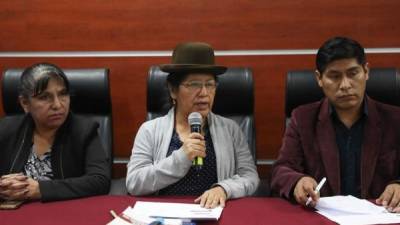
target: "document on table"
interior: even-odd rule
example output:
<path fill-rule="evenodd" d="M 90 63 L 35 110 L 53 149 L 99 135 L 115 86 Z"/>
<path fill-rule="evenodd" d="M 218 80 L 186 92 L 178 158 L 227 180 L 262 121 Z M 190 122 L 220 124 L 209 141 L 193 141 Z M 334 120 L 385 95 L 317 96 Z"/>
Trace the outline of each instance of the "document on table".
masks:
<path fill-rule="evenodd" d="M 198 204 L 173 203 L 149 202 L 137 201 L 132 211 L 130 216 L 142 216 L 168 218 L 177 219 L 200 220 L 217 220 L 220 218 L 223 208 L 219 207 L 213 209 L 209 209 L 203 208 Z"/>
<path fill-rule="evenodd" d="M 107 225 L 126 225 L 130 224 L 137 225 L 146 225 L 156 220 L 162 220 L 164 225 L 180 225 L 184 222 L 188 222 L 194 220 L 217 220 L 220 218 L 223 208 L 219 207 L 212 209 L 207 209 L 203 208 L 198 204 L 170 203 L 152 202 L 137 201 L 134 208 L 128 207 L 116 218 Z"/>
<path fill-rule="evenodd" d="M 329 219 L 342 225 L 360 225 L 377 224 L 381 224 L 400 223 L 400 215 L 393 213 L 389 213 L 384 207 L 376 205 L 366 200 L 357 198 L 352 196 L 335 196 L 331 197 L 326 197 L 320 198 L 316 205 L 317 213 L 321 214 Z"/>

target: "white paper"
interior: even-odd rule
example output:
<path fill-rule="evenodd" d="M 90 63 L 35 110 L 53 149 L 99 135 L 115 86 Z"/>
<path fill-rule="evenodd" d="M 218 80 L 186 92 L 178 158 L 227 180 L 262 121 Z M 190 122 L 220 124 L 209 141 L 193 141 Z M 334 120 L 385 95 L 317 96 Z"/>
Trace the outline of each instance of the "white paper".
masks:
<path fill-rule="evenodd" d="M 132 225 L 132 223 L 128 223 L 128 222 L 124 220 L 119 217 L 114 218 L 111 222 L 110 222 L 106 225 Z"/>
<path fill-rule="evenodd" d="M 351 196 L 334 196 L 332 197 L 325 197 L 321 198 L 317 203 L 316 208 L 318 213 L 328 218 L 329 219 L 342 225 L 356 225 L 381 224 L 400 223 L 400 215 L 393 213 L 389 213 L 384 207 L 376 205 L 366 200 L 359 199 L 355 197 Z"/>
<path fill-rule="evenodd" d="M 132 211 L 129 212 L 129 216 L 134 218 L 139 216 L 140 217 L 154 217 L 182 219 L 197 220 L 217 220 L 220 218 L 223 208 L 219 206 L 213 209 L 207 209 L 203 208 L 198 204 L 172 203 L 151 202 L 137 201 Z"/>
<path fill-rule="evenodd" d="M 146 221 L 142 221 L 138 219 L 135 218 L 135 219 L 128 216 L 126 215 L 133 209 L 129 206 L 119 215 L 116 217 L 110 222 L 106 225 L 147 225 L 151 222 L 150 220 Z M 122 218 L 123 217 L 125 218 Z"/>

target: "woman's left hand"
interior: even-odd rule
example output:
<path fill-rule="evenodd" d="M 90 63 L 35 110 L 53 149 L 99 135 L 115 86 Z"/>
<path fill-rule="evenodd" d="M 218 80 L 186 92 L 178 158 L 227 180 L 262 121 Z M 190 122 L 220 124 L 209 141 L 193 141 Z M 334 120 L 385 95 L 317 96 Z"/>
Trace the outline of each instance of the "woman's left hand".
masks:
<path fill-rule="evenodd" d="M 41 198 L 41 194 L 38 181 L 35 180 L 31 178 L 27 178 L 29 179 L 27 180 L 29 184 L 27 187 L 28 192 L 26 194 L 26 198 L 29 199 L 34 200 L 39 199 Z"/>
<path fill-rule="evenodd" d="M 204 192 L 201 196 L 196 199 L 195 198 L 195 203 L 199 203 L 200 201 L 200 206 L 206 208 L 214 208 L 218 206 L 219 204 L 221 207 L 225 207 L 226 198 L 227 198 L 225 190 L 220 186 L 216 186 L 216 187 L 210 189 Z"/>

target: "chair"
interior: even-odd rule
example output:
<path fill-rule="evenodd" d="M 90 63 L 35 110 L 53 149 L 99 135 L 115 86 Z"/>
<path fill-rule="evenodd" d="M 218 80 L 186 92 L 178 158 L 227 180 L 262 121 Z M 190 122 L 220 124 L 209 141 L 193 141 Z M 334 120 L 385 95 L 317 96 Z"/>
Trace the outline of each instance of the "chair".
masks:
<path fill-rule="evenodd" d="M 108 77 L 109 73 L 109 69 L 66 69 L 64 71 L 70 83 L 71 103 L 71 109 L 74 113 L 89 117 L 99 123 L 99 134 L 105 149 L 110 158 L 110 163 L 112 164 L 113 155 L 112 150 L 113 141 L 111 103 Z M 4 72 L 2 82 L 2 94 L 3 108 L 6 115 L 22 114 L 23 110 L 19 104 L 18 99 L 18 87 L 23 69 L 9 69 Z"/>
<path fill-rule="evenodd" d="M 315 78 L 314 71 L 308 70 L 303 70 L 299 71 L 289 71 L 287 75 L 286 84 L 285 114 L 286 125 L 290 119 L 292 111 L 297 107 L 304 104 L 314 102 L 320 100 L 324 95 L 321 89 L 318 85 Z M 369 79 L 367 82 L 366 91 L 369 97 L 387 104 L 400 106 L 400 70 L 395 68 L 375 68 L 370 70 Z"/>
<path fill-rule="evenodd" d="M 247 139 L 253 158 L 256 159 L 255 133 L 254 118 L 254 97 L 252 71 L 248 68 L 229 68 L 224 74 L 218 76 L 218 86 L 212 111 L 215 113 L 233 120 L 239 125 Z M 149 120 L 165 115 L 172 106 L 169 97 L 169 92 L 167 87 L 166 80 L 168 74 L 161 71 L 158 66 L 152 66 L 149 71 L 147 83 L 147 120 Z"/>

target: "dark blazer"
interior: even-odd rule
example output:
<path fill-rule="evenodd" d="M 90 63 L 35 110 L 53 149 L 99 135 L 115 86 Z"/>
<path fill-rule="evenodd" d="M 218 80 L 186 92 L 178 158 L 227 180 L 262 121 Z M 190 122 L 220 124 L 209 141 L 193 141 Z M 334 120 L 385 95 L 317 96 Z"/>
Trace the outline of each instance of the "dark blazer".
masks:
<path fill-rule="evenodd" d="M 87 196 L 103 194 L 107 194 L 109 190 L 111 177 L 110 170 L 110 158 L 103 148 L 97 131 L 98 127 L 97 123 L 83 117 L 74 115 L 70 113 L 64 123 L 58 130 L 52 147 L 51 158 L 51 163 L 54 176 L 54 179 L 49 181 L 39 181 L 39 186 L 42 197 L 41 201 L 50 201 L 77 198 Z M 10 116 L 0 119 L 0 176 L 12 173 L 22 172 L 31 150 L 34 124 L 32 117 L 28 115 Z"/>
<path fill-rule="evenodd" d="M 292 114 L 291 121 L 286 130 L 278 158 L 272 169 L 271 189 L 274 193 L 289 199 L 293 198 L 292 193 L 297 182 L 302 176 L 309 176 L 314 178 L 318 183 L 323 177 L 327 177 L 327 181 L 321 190 L 321 196 L 329 196 L 341 194 L 340 185 L 340 174 L 339 151 L 336 142 L 336 136 L 329 112 L 329 104 L 326 98 L 321 101 L 301 106 L 294 110 Z M 368 115 L 365 123 L 361 157 L 361 170 L 360 174 L 361 198 L 377 198 L 384 190 L 386 186 L 399 178 L 400 166 L 400 108 L 398 107 L 382 104 L 367 97 L 366 102 L 368 110 Z"/>

